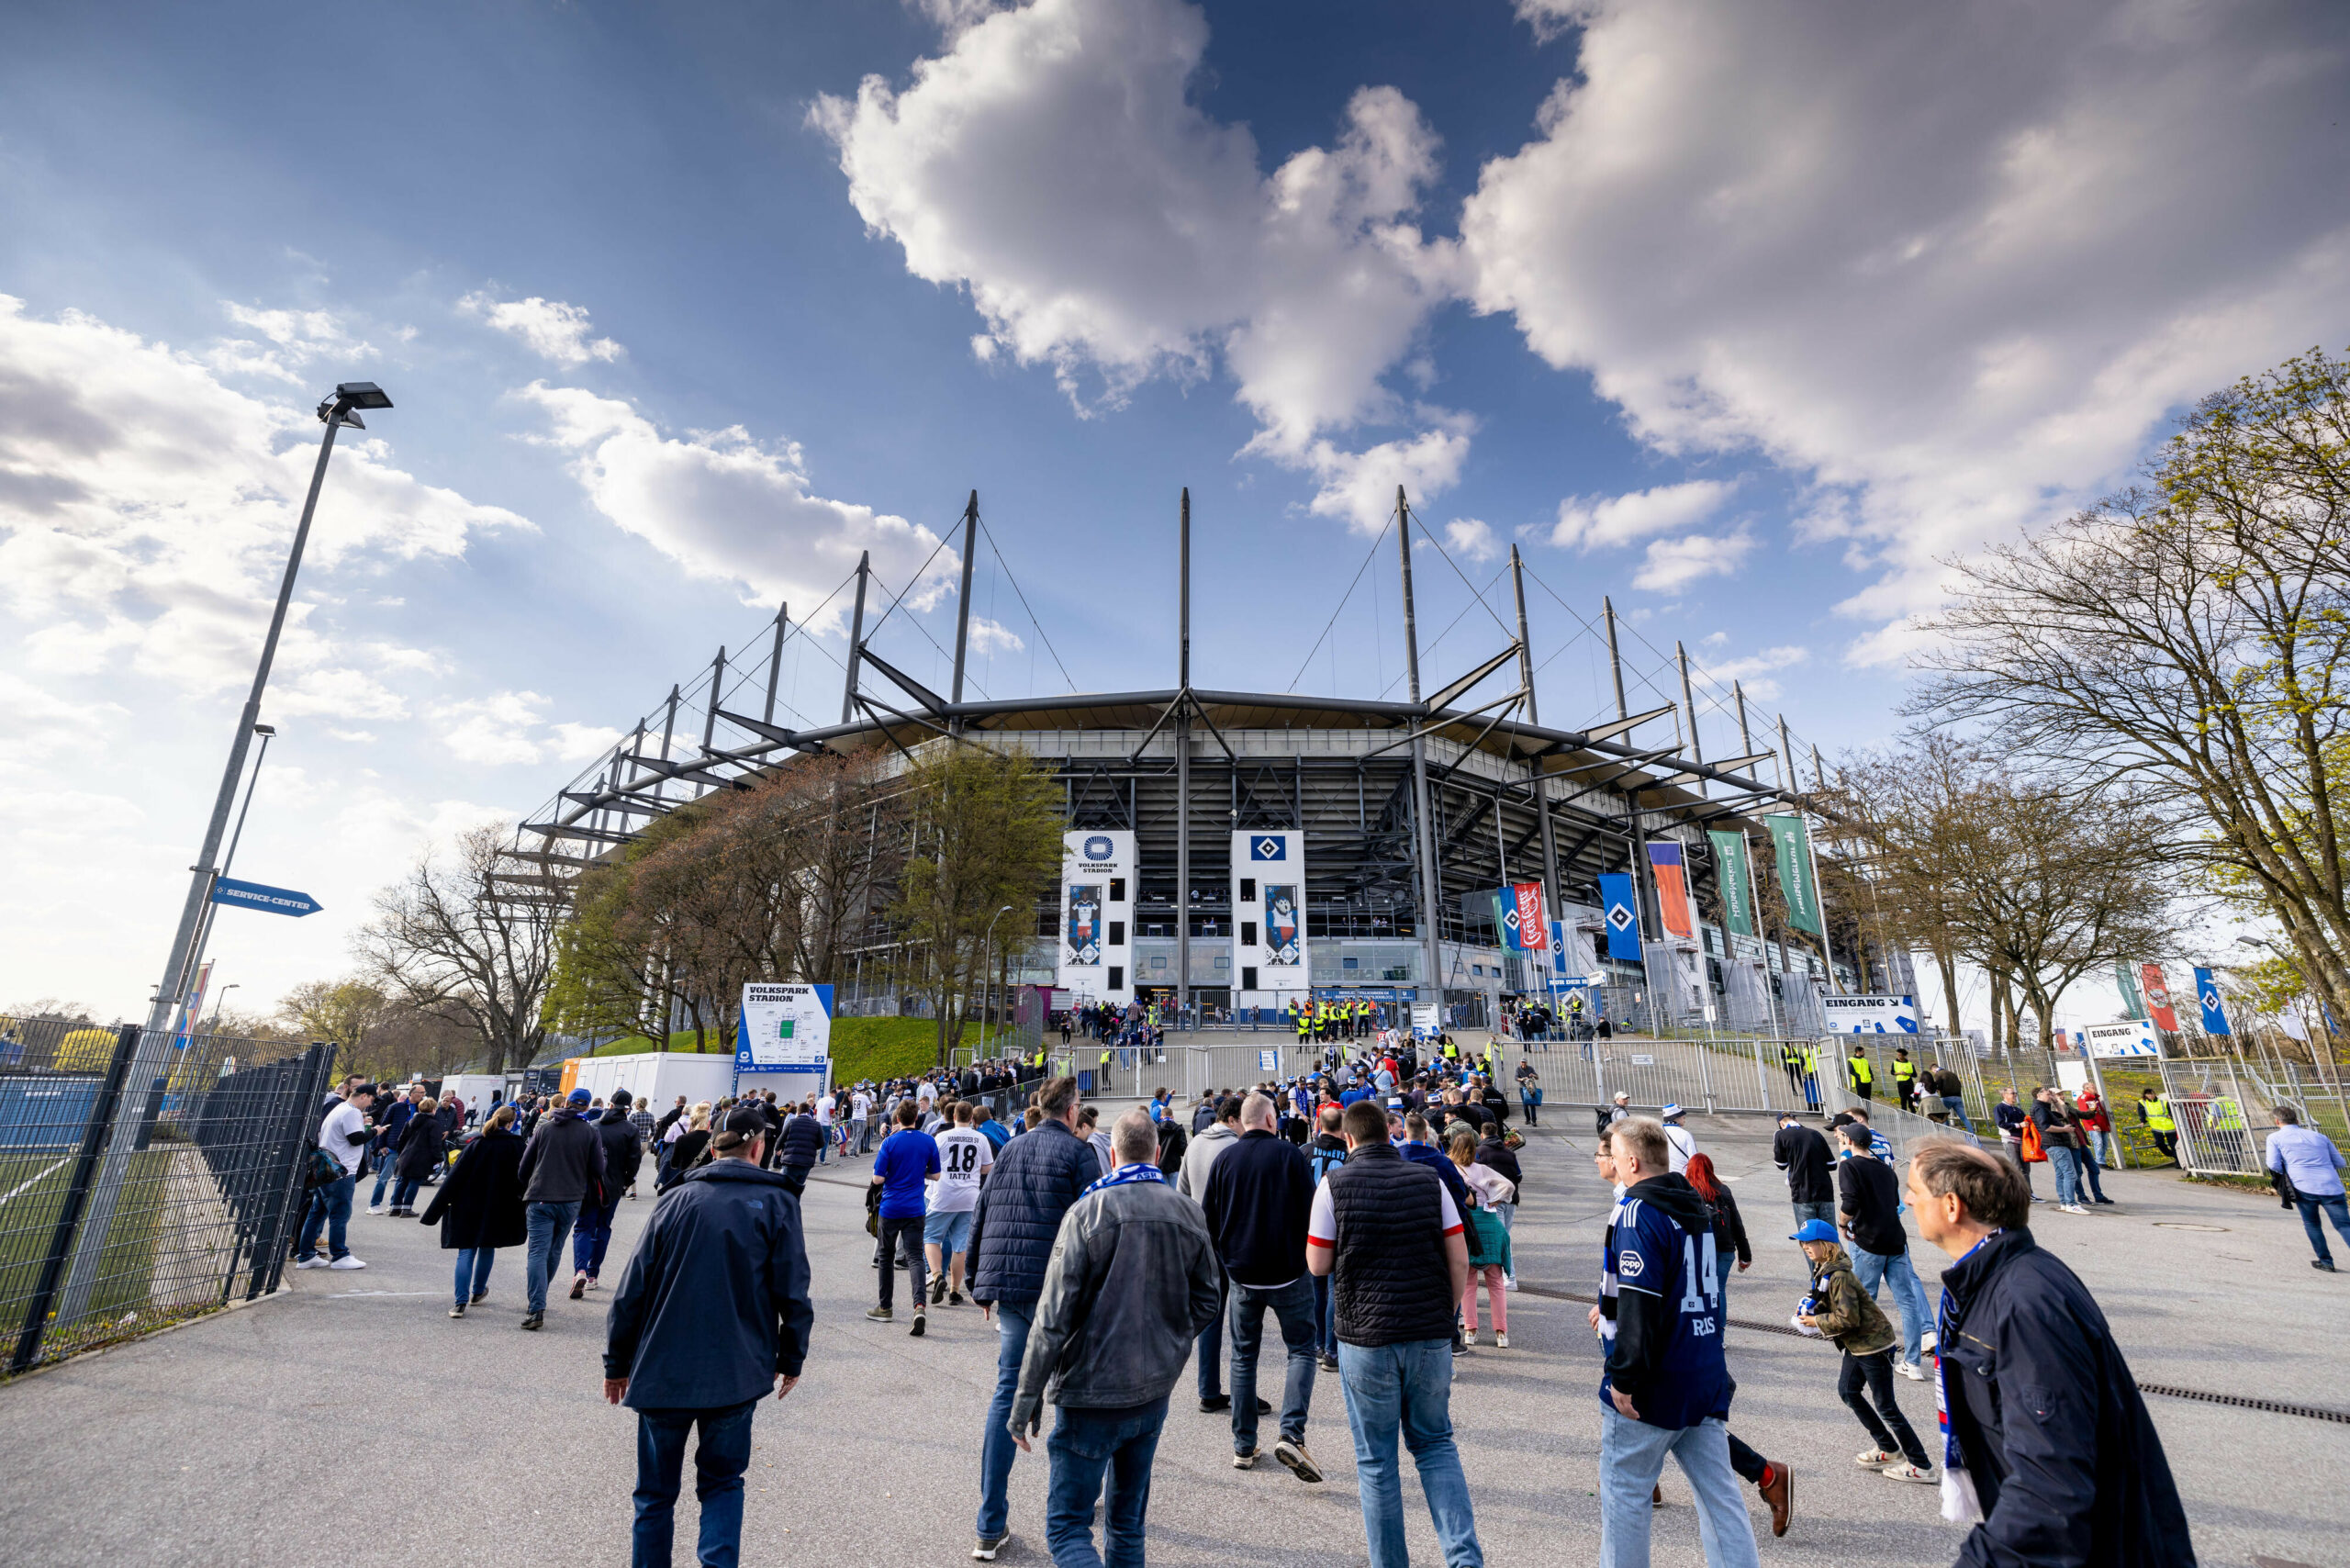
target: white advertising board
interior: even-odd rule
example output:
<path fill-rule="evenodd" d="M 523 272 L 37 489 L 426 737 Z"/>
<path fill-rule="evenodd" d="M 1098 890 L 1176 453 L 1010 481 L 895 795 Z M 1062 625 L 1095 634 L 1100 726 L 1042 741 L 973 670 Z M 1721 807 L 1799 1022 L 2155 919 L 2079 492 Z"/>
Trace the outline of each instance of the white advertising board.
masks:
<path fill-rule="evenodd" d="M 2158 1058 L 2161 1054 L 2159 1039 L 2154 1024 L 2150 1020 L 2134 1021 L 2088 1026 L 2079 1032 L 2090 1055 L 2101 1058 Z"/>
<path fill-rule="evenodd" d="M 1305 836 L 1302 831 L 1276 829 L 1231 834 L 1230 871 L 1233 892 L 1233 1003 L 1238 1006 L 1274 1006 L 1309 987 L 1308 941 L 1304 912 L 1305 879 Z"/>
<path fill-rule="evenodd" d="M 1913 996 L 1886 996 L 1823 995 L 1818 998 L 1830 1033 L 1919 1034 L 1919 1025 L 1918 1007 Z"/>
<path fill-rule="evenodd" d="M 1136 834 L 1123 830 L 1073 830 L 1064 834 L 1058 942 L 1057 987 L 1069 992 L 1074 1006 L 1107 1002 L 1123 1006 L 1133 1000 L 1132 924 L 1136 886 Z"/>
<path fill-rule="evenodd" d="M 829 1077 L 829 1038 L 834 1005 L 834 988 L 830 985 L 752 983 L 744 986 L 737 1033 L 736 1072 L 773 1072 L 812 1075 L 821 1081 Z"/>

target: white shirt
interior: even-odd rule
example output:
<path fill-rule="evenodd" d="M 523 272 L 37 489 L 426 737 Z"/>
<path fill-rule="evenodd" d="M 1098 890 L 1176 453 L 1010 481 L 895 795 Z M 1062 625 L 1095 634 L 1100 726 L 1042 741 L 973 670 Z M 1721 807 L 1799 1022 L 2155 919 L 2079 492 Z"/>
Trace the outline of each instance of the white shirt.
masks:
<path fill-rule="evenodd" d="M 1337 1238 L 1335 1202 L 1326 1179 L 1316 1185 L 1309 1219 L 1308 1245 L 1335 1248 Z M 1439 1186 L 1442 1234 L 1447 1237 L 1461 1233 L 1463 1223 L 1448 1188 Z"/>
<path fill-rule="evenodd" d="M 870 1118 L 873 1104 L 870 1095 L 859 1091 L 852 1098 L 852 1118 L 858 1120 L 867 1120 Z"/>
<path fill-rule="evenodd" d="M 937 1092 L 934 1085 L 926 1079 L 919 1081 L 916 1087 L 916 1096 L 918 1103 L 926 1105 L 934 1101 Z"/>
<path fill-rule="evenodd" d="M 836 1102 L 834 1096 L 828 1093 L 819 1098 L 816 1108 L 816 1117 L 821 1126 L 829 1127 L 834 1120 Z"/>
<path fill-rule="evenodd" d="M 365 1114 L 347 1100 L 333 1107 L 323 1119 L 319 1137 L 319 1145 L 335 1157 L 348 1173 L 356 1174 L 365 1145 L 350 1142 L 351 1135 L 359 1131 L 365 1126 Z"/>
<path fill-rule="evenodd" d="M 992 1166 L 992 1146 L 986 1137 L 971 1128 L 957 1127 L 935 1136 L 940 1154 L 941 1173 L 938 1181 L 928 1186 L 928 1214 L 965 1213 L 975 1209 L 979 1197 L 981 1176 Z"/>
<path fill-rule="evenodd" d="M 1698 1151 L 1693 1136 L 1685 1128 L 1673 1124 L 1665 1124 L 1663 1129 L 1669 1147 L 1669 1167 L 1672 1173 L 1677 1174 L 1684 1173 L 1689 1161 Z"/>

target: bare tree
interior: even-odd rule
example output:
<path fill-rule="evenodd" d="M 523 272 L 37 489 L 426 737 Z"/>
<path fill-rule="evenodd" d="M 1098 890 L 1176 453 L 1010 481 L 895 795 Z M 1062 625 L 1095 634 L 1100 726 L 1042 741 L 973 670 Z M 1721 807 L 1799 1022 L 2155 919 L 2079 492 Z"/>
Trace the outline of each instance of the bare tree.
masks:
<path fill-rule="evenodd" d="M 450 863 L 427 853 L 399 883 L 377 894 L 375 915 L 354 939 L 366 978 L 398 1003 L 472 1029 L 488 1072 L 527 1064 L 544 1039 L 541 1012 L 554 959 L 555 915 L 565 901 L 565 890 L 552 875 L 518 885 L 514 866 L 535 864 L 508 856 L 510 830 L 485 826 L 460 835 Z"/>

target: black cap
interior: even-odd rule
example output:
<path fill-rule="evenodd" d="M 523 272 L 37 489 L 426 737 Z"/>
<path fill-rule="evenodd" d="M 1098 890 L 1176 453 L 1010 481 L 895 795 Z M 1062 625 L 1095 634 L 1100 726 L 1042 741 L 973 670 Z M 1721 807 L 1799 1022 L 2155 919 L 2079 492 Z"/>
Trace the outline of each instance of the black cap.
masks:
<path fill-rule="evenodd" d="M 722 1130 L 737 1135 L 746 1139 L 765 1135 L 768 1129 L 768 1123 L 763 1110 L 743 1105 L 735 1109 L 727 1115 Z"/>

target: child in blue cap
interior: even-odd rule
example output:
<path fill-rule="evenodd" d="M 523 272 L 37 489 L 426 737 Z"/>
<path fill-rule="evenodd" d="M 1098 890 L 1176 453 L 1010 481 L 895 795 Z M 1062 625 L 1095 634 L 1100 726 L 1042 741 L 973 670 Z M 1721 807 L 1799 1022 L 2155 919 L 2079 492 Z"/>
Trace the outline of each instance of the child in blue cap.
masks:
<path fill-rule="evenodd" d="M 1796 1316 L 1797 1327 L 1814 1330 L 1835 1343 L 1843 1353 L 1838 1392 L 1872 1437 L 1873 1448 L 1856 1456 L 1856 1464 L 1897 1480 L 1931 1484 L 1937 1479 L 1921 1443 L 1897 1403 L 1890 1356 L 1898 1339 L 1886 1315 L 1856 1281 L 1834 1225 L 1817 1218 L 1805 1221 L 1794 1237 L 1812 1265 L 1812 1282 L 1806 1310 Z"/>

